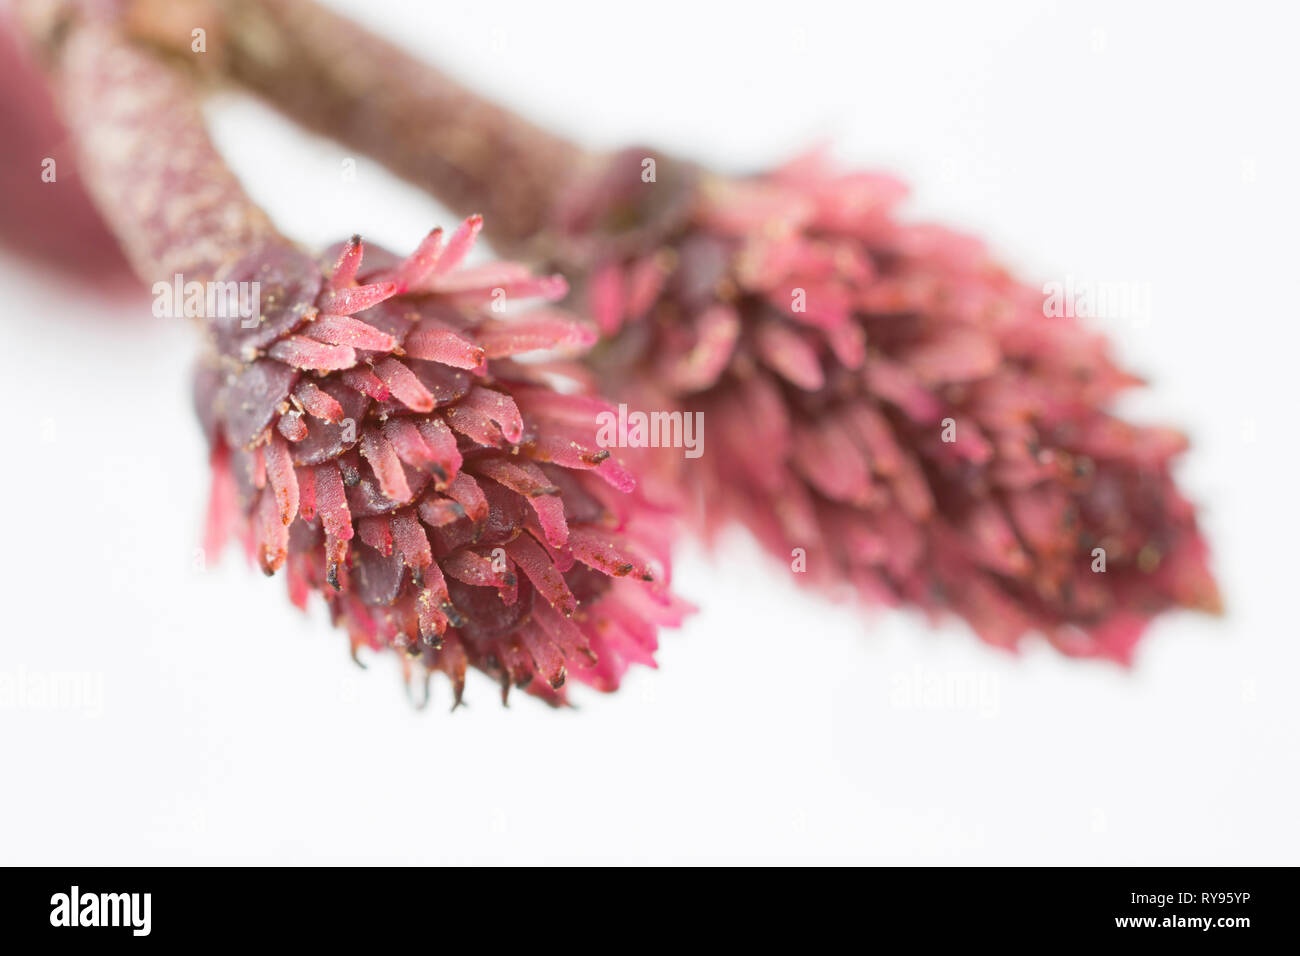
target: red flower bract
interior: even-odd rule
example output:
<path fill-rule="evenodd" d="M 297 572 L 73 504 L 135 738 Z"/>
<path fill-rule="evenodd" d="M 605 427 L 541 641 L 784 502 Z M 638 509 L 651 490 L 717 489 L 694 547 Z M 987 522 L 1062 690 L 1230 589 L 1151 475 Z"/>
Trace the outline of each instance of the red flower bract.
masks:
<path fill-rule="evenodd" d="M 213 324 L 211 353 L 198 375 L 197 405 L 211 443 L 215 478 L 208 545 L 215 550 L 233 525 L 266 574 L 285 568 L 292 598 L 301 607 L 318 590 L 356 647 L 396 647 L 428 671 L 447 673 L 459 700 L 468 666 L 557 702 L 568 673 L 603 690 L 614 689 L 629 662 L 652 664 L 658 624 L 679 623 L 683 607 L 664 591 L 667 516 L 650 511 L 635 492 L 635 481 L 594 439 L 598 399 L 555 391 L 508 357 L 523 352 L 591 342 L 585 326 L 547 309 L 501 321 L 486 302 L 564 295 L 564 282 L 507 264 L 457 270 L 480 225 L 471 218 L 445 244 L 437 230 L 405 261 L 364 247 L 356 237 L 344 246 L 327 277 L 309 257 L 281 247 L 255 251 L 222 279 L 259 283 L 264 307 L 258 323 L 228 317 Z"/>
<path fill-rule="evenodd" d="M 610 340 L 597 364 L 612 395 L 650 406 L 704 410 L 712 445 L 692 474 L 704 482 L 710 528 L 737 516 L 784 560 L 803 548 L 808 580 L 831 585 L 847 582 L 869 600 L 959 612 L 988 642 L 1010 647 L 1028 632 L 1042 632 L 1066 653 L 1125 661 L 1150 616 L 1176 604 L 1215 611 L 1219 601 L 1192 508 L 1171 481 L 1170 460 L 1186 443 L 1174 430 L 1127 425 L 1104 410 L 1117 392 L 1139 381 L 1113 365 L 1105 341 L 1070 318 L 1046 318 L 1043 294 L 1014 280 L 975 240 L 937 227 L 902 223 L 892 210 L 906 190 L 889 176 L 836 173 L 814 155 L 767 175 L 731 181 L 686 171 L 667 184 L 667 205 L 638 177 L 645 150 L 633 150 L 612 162 L 608 174 L 571 195 L 561 214 L 558 246 L 592 262 L 580 297 Z M 601 238 L 606 230 L 637 241 L 619 246 Z M 663 456 L 660 467 L 677 467 L 678 457 Z"/>

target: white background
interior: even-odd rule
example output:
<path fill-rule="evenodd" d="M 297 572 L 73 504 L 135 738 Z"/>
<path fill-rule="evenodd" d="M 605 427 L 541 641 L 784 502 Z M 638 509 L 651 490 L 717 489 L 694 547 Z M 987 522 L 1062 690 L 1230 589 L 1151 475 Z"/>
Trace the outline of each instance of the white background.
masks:
<path fill-rule="evenodd" d="M 1131 671 L 1063 659 L 1035 642 L 1016 657 L 982 646 L 958 623 L 936 630 L 909 614 L 872 615 L 801 592 L 738 534 L 711 557 L 688 543 L 678 561 L 679 588 L 703 608 L 684 630 L 664 635 L 659 671 L 635 670 L 617 696 L 577 692 L 578 711 L 556 713 L 521 697 L 506 711 L 486 678 L 471 679 L 468 708 L 448 715 L 445 684 L 428 712 L 410 710 L 390 658 L 356 669 L 319 606 L 306 618 L 234 551 L 206 573 L 193 564 L 206 492 L 206 460 L 187 394 L 193 329 L 149 316 L 148 301 L 117 307 L 1 262 L 4 532 L 0 558 L 0 674 L 14 680 L 77 671 L 103 692 L 84 707 L 49 710 L 21 695 L 0 709 L 0 863 L 837 861 L 919 863 L 1297 863 L 1297 412 L 1297 183 L 1295 15 L 1289 5 L 1019 4 L 596 2 L 356 3 L 336 3 L 480 87 L 593 146 L 645 141 L 734 170 L 760 166 L 828 137 L 845 163 L 896 170 L 916 186 L 909 211 L 981 233 L 1027 277 L 1149 283 L 1150 321 L 1104 320 L 1124 357 L 1155 384 L 1131 413 L 1186 426 L 1195 443 L 1179 474 L 1202 511 L 1230 613 L 1222 620 L 1171 614 L 1153 627 Z M 253 192 L 295 237 L 319 243 L 357 232 L 404 249 L 448 214 L 363 160 L 353 183 L 338 175 L 345 151 L 301 134 L 265 109 L 231 98 L 212 104 L 219 141 Z"/>

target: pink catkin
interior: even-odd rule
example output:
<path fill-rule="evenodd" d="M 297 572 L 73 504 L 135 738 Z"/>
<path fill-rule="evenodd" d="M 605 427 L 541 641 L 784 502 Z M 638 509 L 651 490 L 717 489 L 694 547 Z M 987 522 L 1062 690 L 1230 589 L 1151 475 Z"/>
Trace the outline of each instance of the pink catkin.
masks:
<path fill-rule="evenodd" d="M 268 573 L 288 566 L 290 583 L 322 594 L 356 647 L 398 647 L 424 673 L 441 670 L 452 681 L 458 701 L 467 666 L 486 671 L 508 688 L 523 686 L 555 703 L 565 699 L 561 686 L 568 675 L 613 690 L 623 666 L 610 661 L 596 668 L 597 626 L 607 605 L 623 603 L 606 575 L 571 559 L 562 574 L 532 535 L 564 553 L 567 526 L 620 524 L 613 536 L 627 548 L 636 548 L 635 523 L 592 509 L 591 484 L 606 481 L 585 463 L 568 484 L 574 495 L 562 498 L 549 475 L 564 466 L 534 457 L 541 435 L 571 427 L 541 414 L 521 415 L 510 394 L 515 382 L 536 389 L 527 368 L 496 359 L 469 370 L 393 355 L 408 336 L 422 334 L 425 313 L 445 324 L 450 314 L 433 293 L 397 303 L 383 276 L 410 266 L 378 252 L 379 274 L 361 262 L 358 287 L 389 288 L 391 295 L 349 316 L 349 334 L 390 349 L 358 349 L 349 368 L 326 370 L 307 352 L 266 350 L 285 370 L 274 395 L 258 397 L 266 421 L 226 417 L 220 410 L 248 406 L 243 377 L 201 373 L 197 395 L 213 445 L 254 518 L 241 529 Z M 568 640 L 539 643 L 527 621 L 552 602 L 575 621 Z M 684 607 L 657 582 L 648 580 L 650 629 L 679 620 Z M 379 397 L 346 373 L 367 368 L 394 386 Z M 469 343 L 487 315 L 464 309 L 455 333 Z M 485 563 L 495 578 L 468 582 L 450 570 Z M 341 297 L 330 296 L 332 310 L 367 301 L 366 296 Z M 279 424 L 292 414 L 301 437 L 290 439 Z M 619 663 L 637 661 L 625 648 L 611 653 Z M 498 585 L 509 577 L 513 589 L 507 603 Z M 307 308 L 302 322 L 311 336 L 312 311 Z M 264 462 L 266 481 L 259 488 L 259 461 Z M 215 487 L 224 489 L 228 479 L 220 472 Z M 626 505 L 636 512 L 637 496 L 630 494 Z"/>
<path fill-rule="evenodd" d="M 1137 380 L 1114 364 L 1103 341 L 1073 319 L 1045 317 L 1042 294 L 1011 277 L 975 240 L 940 228 L 908 224 L 892 211 L 904 190 L 889 176 L 839 173 L 817 155 L 740 182 L 703 177 L 691 214 L 644 246 L 595 260 L 577 300 L 633 349 L 609 349 L 617 361 L 596 365 L 611 395 L 647 407 L 703 411 L 713 443 L 697 469 L 682 469 L 677 454 L 653 456 L 671 479 L 699 482 L 708 530 L 739 519 L 784 561 L 801 549 L 808 581 L 837 590 L 848 584 L 866 600 L 957 612 L 988 642 L 1011 648 L 1029 633 L 1043 633 L 1064 653 L 1125 661 L 1153 615 L 1178 605 L 1217 612 L 1219 599 L 1193 509 L 1174 486 L 1170 464 L 1186 442 L 1171 429 L 1134 426 L 1112 417 L 1106 407 Z M 566 200 L 584 213 L 618 203 L 633 180 L 640 150 L 614 161 L 608 178 L 582 186 Z M 665 260 L 676 264 L 644 318 L 634 319 L 632 277 Z M 737 332 L 720 338 L 712 330 L 720 307 L 739 319 Z M 593 245 L 580 232 L 573 245 Z"/>
<path fill-rule="evenodd" d="M 459 703 L 469 667 L 491 674 L 504 688 L 523 687 L 552 703 L 563 703 L 568 676 L 611 691 L 627 665 L 642 658 L 617 644 L 602 658 L 601 621 L 636 601 L 645 631 L 637 645 L 648 654 L 659 626 L 678 624 L 687 607 L 666 590 L 666 579 L 636 582 L 644 594 L 630 595 L 625 582 L 576 560 L 565 547 L 566 530 L 591 525 L 611 531 L 627 550 L 651 545 L 667 517 L 647 510 L 629 486 L 616 513 L 606 508 L 607 474 L 585 463 L 572 469 L 540 452 L 575 427 L 539 408 L 522 411 L 511 395 L 548 391 L 537 373 L 504 357 L 488 361 L 477 336 L 484 325 L 499 339 L 504 327 L 487 305 L 492 296 L 452 268 L 470 249 L 481 223 L 474 217 L 453 233 L 446 250 L 437 231 L 404 261 L 354 239 L 319 261 L 284 239 L 244 192 L 212 147 L 189 86 L 169 69 L 123 41 L 112 26 L 89 16 L 68 22 L 52 52 L 51 75 L 75 137 L 92 196 L 146 283 L 181 272 L 187 281 L 259 281 L 263 298 L 255 323 L 224 315 L 207 319 L 194 400 L 211 448 L 214 487 L 205 546 L 215 550 L 232 530 L 267 574 L 285 573 L 295 605 L 319 593 L 354 648 L 398 649 L 411 680 L 444 672 Z M 449 358 L 475 357 L 470 367 L 407 355 L 401 344 L 411 337 L 463 343 Z M 566 334 L 537 335 L 551 309 L 538 316 L 521 351 L 564 345 Z M 563 282 L 515 282 L 517 291 L 563 295 Z M 568 625 L 545 631 L 552 603 Z M 549 496 L 540 513 L 530 502 L 539 490 Z"/>

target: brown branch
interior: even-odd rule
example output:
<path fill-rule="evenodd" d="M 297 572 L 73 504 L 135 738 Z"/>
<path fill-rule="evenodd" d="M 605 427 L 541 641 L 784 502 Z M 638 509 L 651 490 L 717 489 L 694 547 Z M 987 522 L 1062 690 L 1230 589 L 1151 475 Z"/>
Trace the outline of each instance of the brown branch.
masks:
<path fill-rule="evenodd" d="M 547 223 L 553 206 L 587 158 L 581 149 L 486 100 L 382 38 L 319 5 L 301 0 L 132 0 L 128 17 L 132 34 L 187 59 L 203 70 L 220 70 L 261 95 L 302 124 L 380 161 L 400 176 L 433 194 L 460 214 L 482 213 L 492 240 L 509 249 L 528 241 Z M 208 52 L 192 53 L 190 30 L 200 24 L 209 30 Z"/>
<path fill-rule="evenodd" d="M 249 197 L 210 141 L 191 83 L 126 40 L 107 19 L 96 15 L 96 5 L 62 4 L 58 18 L 27 19 L 27 27 L 42 52 L 67 126 L 73 137 L 85 185 L 107 223 L 122 244 L 137 274 L 149 283 L 180 273 L 197 281 L 212 277 L 257 244 L 282 240 L 264 212 Z"/>

